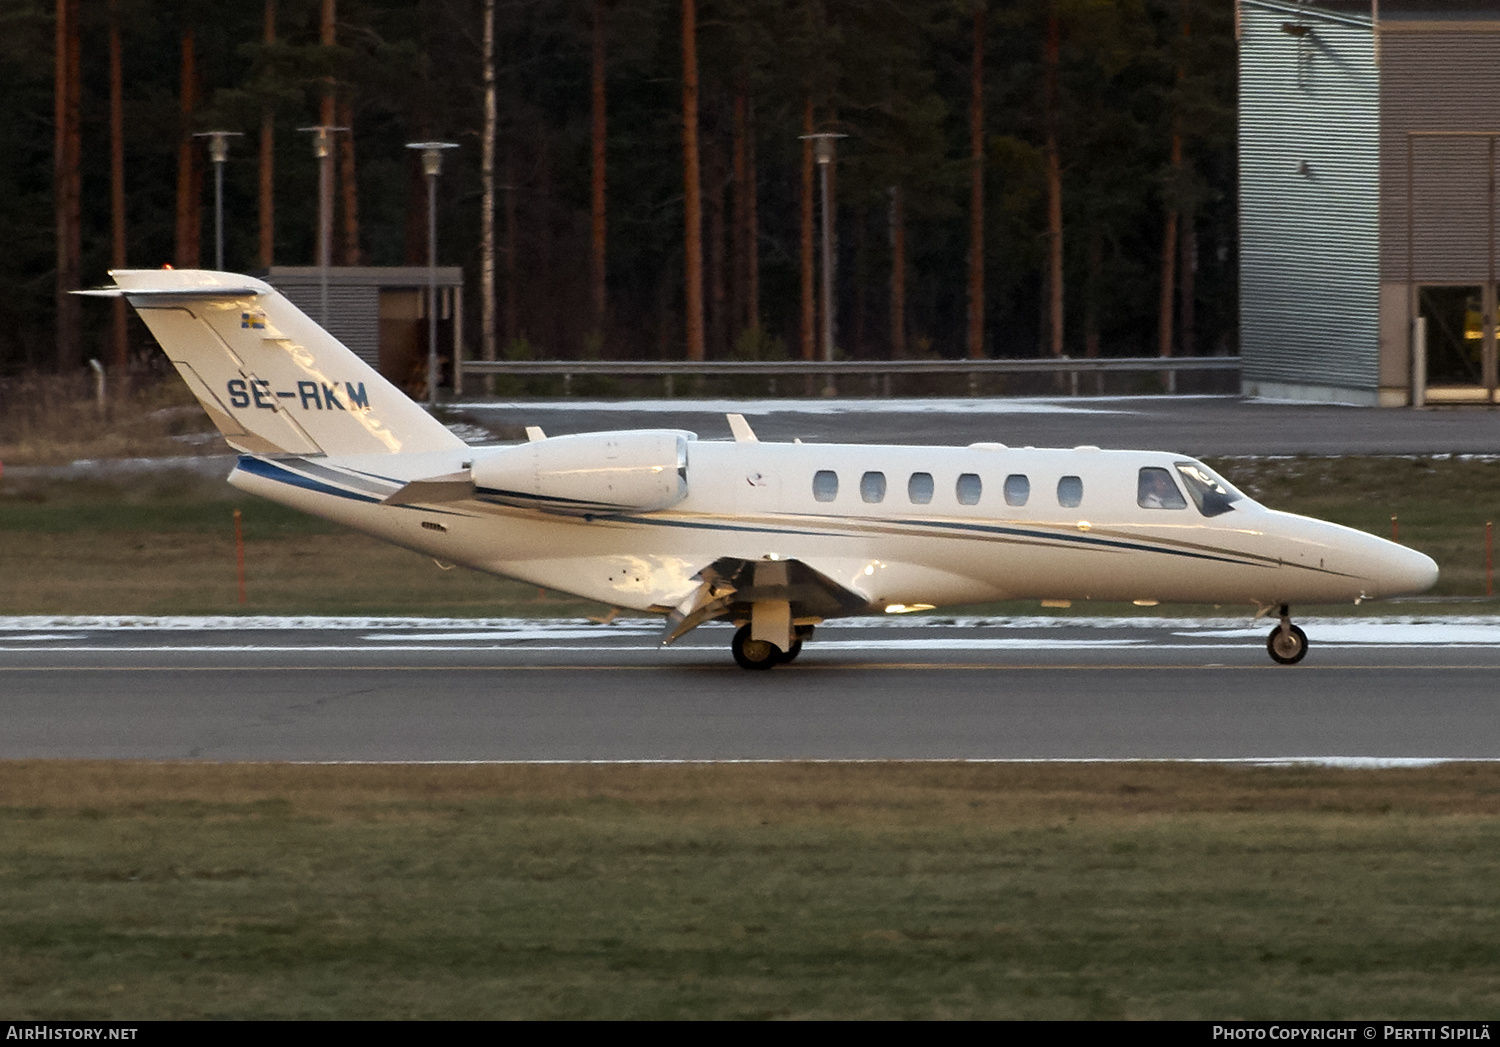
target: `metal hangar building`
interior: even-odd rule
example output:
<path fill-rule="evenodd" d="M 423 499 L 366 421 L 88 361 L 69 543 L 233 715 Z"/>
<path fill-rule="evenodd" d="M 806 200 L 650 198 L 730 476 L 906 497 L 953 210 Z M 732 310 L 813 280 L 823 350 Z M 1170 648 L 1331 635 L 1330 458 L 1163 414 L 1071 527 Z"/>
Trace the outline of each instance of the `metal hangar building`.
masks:
<path fill-rule="evenodd" d="M 1372 406 L 1416 406 L 1437 402 L 1498 402 L 1495 319 L 1497 290 L 1496 168 L 1500 131 L 1500 1 L 1488 0 L 1236 0 L 1240 72 L 1239 125 L 1242 391 L 1248 396 Z"/>

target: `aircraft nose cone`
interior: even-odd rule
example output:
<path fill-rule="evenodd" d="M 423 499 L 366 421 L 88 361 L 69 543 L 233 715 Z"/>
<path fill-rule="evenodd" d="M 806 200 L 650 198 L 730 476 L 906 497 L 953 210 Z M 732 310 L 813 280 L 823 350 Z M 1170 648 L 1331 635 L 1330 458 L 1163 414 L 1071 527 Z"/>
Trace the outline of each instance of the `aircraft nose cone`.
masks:
<path fill-rule="evenodd" d="M 1438 566 L 1432 558 L 1415 550 L 1388 543 L 1370 580 L 1380 596 L 1408 595 L 1423 592 L 1431 588 L 1437 580 L 1439 573 Z M 1377 592 L 1373 591 L 1369 595 L 1376 596 Z"/>

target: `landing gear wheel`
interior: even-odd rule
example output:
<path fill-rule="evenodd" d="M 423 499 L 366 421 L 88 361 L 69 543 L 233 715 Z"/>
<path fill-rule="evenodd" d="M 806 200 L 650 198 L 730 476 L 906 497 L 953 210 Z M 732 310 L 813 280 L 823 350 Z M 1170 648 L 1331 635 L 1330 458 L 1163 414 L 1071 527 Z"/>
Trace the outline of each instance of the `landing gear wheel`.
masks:
<path fill-rule="evenodd" d="M 768 642 L 751 639 L 751 625 L 745 625 L 737 631 L 732 642 L 733 657 L 739 666 L 748 670 L 769 670 L 786 658 L 779 648 Z"/>
<path fill-rule="evenodd" d="M 1267 649 L 1271 658 L 1279 664 L 1288 665 L 1298 664 L 1307 654 L 1308 642 L 1304 631 L 1295 625 L 1286 622 L 1285 628 L 1280 624 L 1270 633 L 1267 643 Z"/>
<path fill-rule="evenodd" d="M 781 659 L 782 663 L 789 663 L 793 661 L 800 655 L 804 641 L 811 637 L 815 628 L 811 625 L 795 626 L 792 644 L 789 650 L 782 655 Z"/>

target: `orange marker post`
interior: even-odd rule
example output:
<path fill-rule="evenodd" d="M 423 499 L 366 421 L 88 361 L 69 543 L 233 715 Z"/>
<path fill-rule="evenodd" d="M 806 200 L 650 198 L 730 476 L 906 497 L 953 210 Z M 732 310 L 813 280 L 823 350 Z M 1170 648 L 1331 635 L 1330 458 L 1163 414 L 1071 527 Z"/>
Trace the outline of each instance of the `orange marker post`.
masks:
<path fill-rule="evenodd" d="M 238 603 L 244 606 L 247 602 L 245 571 L 244 547 L 242 531 L 242 515 L 241 510 L 235 509 L 233 513 L 237 568 Z"/>
<path fill-rule="evenodd" d="M 1399 542 L 1399 525 L 1397 515 L 1392 515 L 1390 519 L 1391 520 L 1392 542 Z"/>
<path fill-rule="evenodd" d="M 1493 521 L 1486 521 L 1485 528 L 1485 559 L 1486 597 L 1494 596 L 1493 575 Z"/>

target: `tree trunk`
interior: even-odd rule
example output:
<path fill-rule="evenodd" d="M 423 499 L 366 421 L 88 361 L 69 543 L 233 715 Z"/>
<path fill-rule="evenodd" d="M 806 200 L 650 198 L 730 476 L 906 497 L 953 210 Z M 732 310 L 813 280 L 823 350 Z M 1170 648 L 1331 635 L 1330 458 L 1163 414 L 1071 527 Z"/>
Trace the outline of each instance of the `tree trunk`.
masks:
<path fill-rule="evenodd" d="M 1183 227 L 1184 158 L 1181 110 L 1185 71 L 1179 54 L 1175 72 L 1175 91 L 1172 100 L 1172 131 L 1168 182 L 1165 195 L 1165 215 L 1162 246 L 1161 287 L 1159 308 L 1158 354 L 1163 357 L 1173 355 L 1173 315 L 1177 281 L 1176 260 L 1178 252 L 1182 251 L 1184 270 L 1181 277 L 1185 288 L 1191 284 L 1191 278 L 1186 271 L 1188 243 L 1191 237 L 1190 229 Z M 1185 2 L 1180 24 L 1182 42 L 1190 35 L 1191 29 Z M 1191 336 L 1185 328 L 1177 336 L 1184 341 L 1184 353 Z M 1185 321 L 1190 315 L 1190 307 L 1185 304 L 1183 314 Z"/>
<path fill-rule="evenodd" d="M 118 0 L 110 0 L 109 9 L 110 104 L 111 188 L 111 265 L 113 269 L 125 269 L 127 261 L 124 172 L 123 67 Z M 118 380 L 126 375 L 129 357 L 126 301 L 117 297 L 113 302 L 109 366 Z"/>
<path fill-rule="evenodd" d="M 260 265 L 267 270 L 274 264 L 274 114 L 268 105 L 262 109 L 261 120 L 259 166 L 259 249 Z M 276 0 L 265 0 L 263 42 L 268 45 L 276 43 Z"/>
<path fill-rule="evenodd" d="M 81 329 L 78 299 L 69 292 L 78 288 L 81 278 L 81 227 L 80 48 L 78 0 L 56 0 L 55 61 L 54 191 L 56 251 L 56 362 L 59 370 L 70 371 L 81 363 Z"/>
<path fill-rule="evenodd" d="M 540 138 L 536 166 L 536 186 L 531 210 L 535 248 L 529 255 L 535 262 L 535 287 L 543 289 L 529 296 L 528 330 L 542 348 L 556 358 L 561 358 L 560 320 L 567 301 L 560 298 L 556 290 L 556 239 L 553 234 L 556 212 L 555 183 L 551 161 L 552 141 L 544 127 L 539 130 Z"/>
<path fill-rule="evenodd" d="M 753 97 L 746 97 L 746 165 L 747 173 L 745 186 L 746 204 L 746 216 L 745 233 L 747 280 L 745 323 L 747 327 L 760 331 L 759 296 L 758 227 L 758 184 L 756 150 L 756 135 Z"/>
<path fill-rule="evenodd" d="M 732 233 L 730 289 L 731 338 L 737 338 L 740 332 L 753 326 L 748 304 L 748 275 L 750 238 L 748 184 L 749 180 L 747 136 L 748 126 L 748 98 L 745 86 L 742 82 L 736 90 L 734 101 L 731 173 L 732 183 Z"/>
<path fill-rule="evenodd" d="M 1052 356 L 1062 356 L 1064 352 L 1064 307 L 1062 188 L 1058 138 L 1058 70 L 1060 58 L 1060 24 L 1056 9 L 1056 0 L 1051 0 L 1048 7 L 1045 64 L 1046 175 L 1047 179 L 1049 260 L 1048 267 L 1049 349 Z"/>
<path fill-rule="evenodd" d="M 327 49 L 333 47 L 336 42 L 336 0 L 322 0 L 320 22 L 320 44 Z M 332 77 L 325 78 L 320 108 L 320 124 L 331 127 L 334 123 L 334 85 Z"/>
<path fill-rule="evenodd" d="M 515 347 L 520 338 L 517 278 L 517 248 L 518 234 L 517 193 L 515 181 L 514 146 L 509 146 L 507 153 L 504 177 L 504 205 L 505 233 L 504 256 L 505 280 L 505 340 L 507 348 Z"/>
<path fill-rule="evenodd" d="M 889 190 L 890 204 L 889 217 L 891 261 L 890 314 L 890 335 L 891 355 L 893 359 L 905 358 L 907 349 L 905 307 L 905 271 L 906 267 L 904 201 L 900 187 L 892 186 Z"/>
<path fill-rule="evenodd" d="M 415 150 L 408 150 L 407 183 L 403 238 L 403 264 L 410 266 L 426 266 L 427 260 L 427 187 L 420 156 Z"/>
<path fill-rule="evenodd" d="M 338 102 L 337 109 L 339 122 L 346 130 L 337 137 L 342 227 L 341 259 L 344 266 L 358 266 L 362 264 L 359 230 L 358 191 L 353 123 L 354 116 L 351 102 L 346 100 Z"/>
<path fill-rule="evenodd" d="M 484 123 L 481 150 L 481 241 L 480 264 L 481 358 L 487 361 L 497 360 L 495 281 L 496 277 L 495 204 L 495 149 L 497 133 L 497 101 L 495 75 L 495 47 L 494 26 L 495 0 L 485 0 L 483 16 L 483 47 Z M 486 390 L 493 393 L 492 380 L 486 379 Z"/>
<path fill-rule="evenodd" d="M 867 315 L 869 297 L 868 214 L 861 209 L 855 209 L 854 286 L 853 320 L 849 345 L 851 358 L 868 360 L 867 341 Z"/>
<path fill-rule="evenodd" d="M 817 352 L 814 241 L 814 171 L 815 167 L 814 146 L 812 139 L 803 137 L 800 241 L 801 283 L 801 355 L 804 360 L 815 360 Z M 804 101 L 803 124 L 804 137 L 813 134 L 815 130 L 812 99 L 808 97 Z"/>
<path fill-rule="evenodd" d="M 984 10 L 982 6 L 974 12 L 972 50 L 970 131 L 971 165 L 970 238 L 968 296 L 968 356 L 972 359 L 984 358 L 984 130 L 983 80 L 984 38 Z"/>
<path fill-rule="evenodd" d="M 1100 286 L 1102 278 L 1102 238 L 1096 221 L 1087 231 L 1087 257 L 1088 269 L 1085 283 L 1084 330 L 1085 356 L 1096 359 L 1100 354 L 1099 312 Z M 1102 396 L 1102 373 L 1099 373 L 1099 390 Z"/>
<path fill-rule="evenodd" d="M 605 14 L 605 0 L 593 0 L 592 111 L 591 257 L 590 276 L 591 332 L 602 348 L 607 309 L 606 244 L 606 179 L 607 140 Z"/>
<path fill-rule="evenodd" d="M 698 146 L 698 75 L 696 49 L 695 0 L 682 0 L 683 102 L 683 148 L 685 203 L 685 269 L 686 347 L 688 360 L 702 361 L 705 357 L 701 199 Z"/>
<path fill-rule="evenodd" d="M 1167 202 L 1162 241 L 1158 333 L 1158 355 L 1164 357 L 1173 356 L 1173 322 L 1176 275 L 1175 264 L 1178 247 L 1178 212 L 1175 202 L 1182 161 L 1181 134 L 1174 130 L 1171 146 L 1170 180 L 1167 195 Z"/>
<path fill-rule="evenodd" d="M 727 232 L 724 200 L 727 183 L 722 144 L 717 135 L 709 135 L 704 147 L 707 188 L 707 222 L 709 235 L 707 256 L 708 324 L 708 347 L 716 356 L 724 353 L 728 332 L 725 244 Z"/>
<path fill-rule="evenodd" d="M 1185 202 L 1179 195 L 1180 266 L 1179 271 L 1180 324 L 1178 334 L 1180 355 L 1189 356 L 1194 354 L 1195 298 L 1195 275 L 1197 267 L 1197 255 L 1194 225 L 1194 210 L 1190 195 Z M 1174 137 L 1174 177 L 1179 193 L 1184 193 L 1188 187 L 1185 183 L 1187 174 L 1181 139 L 1181 116 L 1176 119 L 1176 133 Z M 1188 0 L 1182 0 L 1181 37 L 1185 47 L 1192 30 Z M 1186 76 L 1184 65 L 1180 58 L 1177 69 L 1177 80 L 1180 98 Z"/>
<path fill-rule="evenodd" d="M 193 115 L 196 104 L 196 71 L 194 30 L 190 26 L 183 31 L 181 42 L 180 113 L 176 213 L 175 265 L 180 268 L 198 268 L 200 261 L 201 173 L 192 132 Z"/>
<path fill-rule="evenodd" d="M 1183 210 L 1180 222 L 1180 270 L 1179 283 L 1180 321 L 1178 335 L 1180 354 L 1184 356 L 1195 355 L 1195 278 L 1197 266 L 1197 244 L 1194 225 L 1194 210 L 1190 207 Z"/>
<path fill-rule="evenodd" d="M 326 206 L 331 211 L 333 204 L 332 195 L 338 191 L 331 183 L 335 182 L 336 164 L 330 170 L 329 189 L 330 197 L 326 200 L 320 199 L 314 215 L 316 233 L 314 239 L 318 247 L 316 264 L 321 265 L 324 258 L 333 256 L 332 243 L 324 244 L 325 226 L 323 210 Z M 320 23 L 320 44 L 325 47 L 331 47 L 335 44 L 336 36 L 335 0 L 322 0 Z M 332 128 L 335 124 L 334 97 L 334 80 L 325 77 L 320 103 L 319 124 L 325 128 Z M 331 240 L 333 219 L 331 213 L 327 220 L 327 234 Z M 334 163 L 331 159 L 327 161 L 320 159 L 319 163 Z M 425 229 L 423 236 L 425 245 Z"/>

